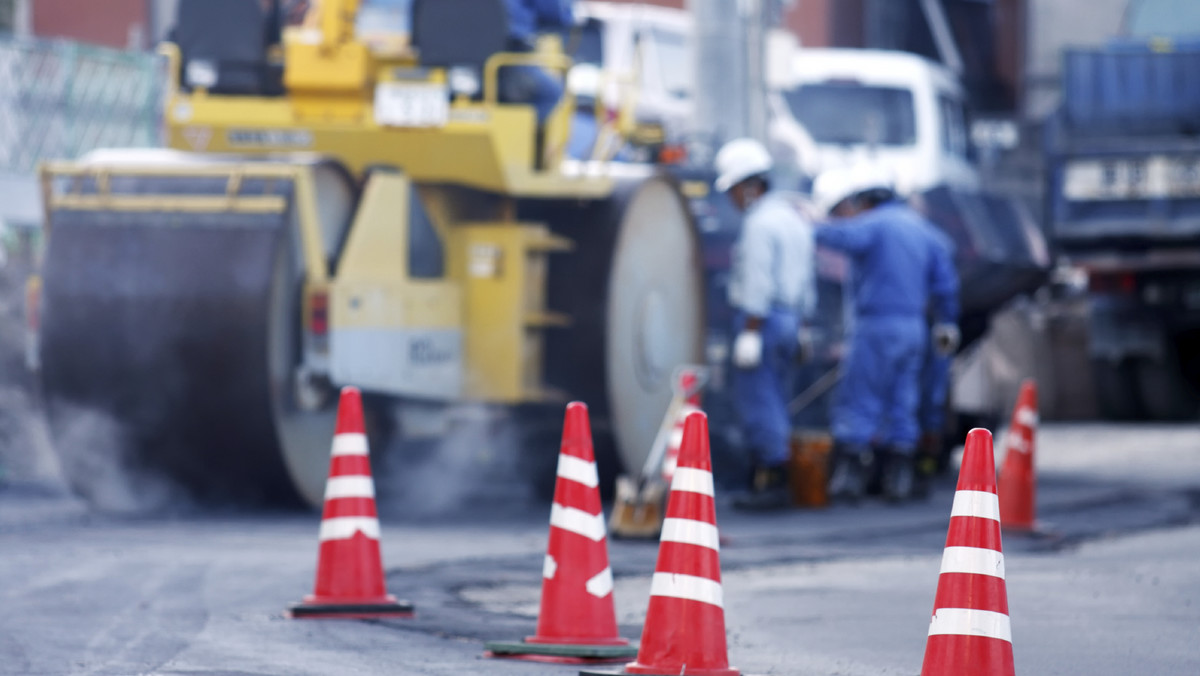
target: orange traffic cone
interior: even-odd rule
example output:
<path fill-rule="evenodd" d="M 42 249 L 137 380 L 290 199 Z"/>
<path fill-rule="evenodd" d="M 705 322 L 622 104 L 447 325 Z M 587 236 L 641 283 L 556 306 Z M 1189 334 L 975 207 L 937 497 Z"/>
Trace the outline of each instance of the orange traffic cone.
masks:
<path fill-rule="evenodd" d="M 983 429 L 974 429 L 968 434 L 951 516 L 921 676 L 1013 676 L 1014 668 L 996 485 L 991 433 Z"/>
<path fill-rule="evenodd" d="M 379 540 L 380 536 L 362 409 L 361 394 L 357 388 L 347 387 L 342 389 L 332 447 L 331 469 L 326 486 L 324 509 L 319 535 L 320 549 L 314 593 L 289 609 L 289 616 L 299 618 L 324 617 L 356 618 L 412 615 L 413 606 L 386 593 Z"/>
<path fill-rule="evenodd" d="M 716 519 L 706 414 L 696 412 L 687 418 L 678 466 L 673 477 L 666 515 L 662 529 L 658 559 L 651 585 L 651 595 L 637 660 L 625 666 L 624 674 L 703 676 L 737 676 L 740 672 L 728 665 L 719 556 L 719 538 Z"/>
<path fill-rule="evenodd" d="M 1036 478 L 1034 466 L 1035 432 L 1038 416 L 1036 385 L 1031 378 L 1023 382 L 1014 412 L 1007 439 L 1007 452 L 1000 476 L 999 487 L 999 499 L 1000 517 L 1003 528 L 1016 531 L 1031 532 L 1035 530 L 1036 508 Z"/>
<path fill-rule="evenodd" d="M 666 453 L 662 466 L 662 477 L 665 483 L 670 484 L 672 480 L 674 471 L 678 463 L 678 458 L 682 444 L 685 421 L 692 413 L 700 411 L 701 406 L 697 373 L 689 368 L 683 368 L 679 374 L 679 392 L 691 392 L 690 396 L 686 398 L 677 418 L 666 448 Z"/>
<path fill-rule="evenodd" d="M 490 655 L 545 661 L 572 663 L 627 659 L 637 652 L 618 634 L 613 597 L 613 578 L 608 559 L 606 529 L 600 497 L 587 406 L 573 401 L 567 408 L 558 464 L 555 497 L 551 510 L 548 548 L 544 563 L 541 604 L 536 634 L 520 642 L 487 642 L 484 647 Z"/>

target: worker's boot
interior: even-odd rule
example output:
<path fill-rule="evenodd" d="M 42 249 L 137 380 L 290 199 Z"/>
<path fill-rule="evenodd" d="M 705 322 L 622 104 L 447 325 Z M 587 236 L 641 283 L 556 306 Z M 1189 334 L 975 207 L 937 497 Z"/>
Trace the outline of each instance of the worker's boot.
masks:
<path fill-rule="evenodd" d="M 830 475 L 828 486 L 828 494 L 831 501 L 843 500 L 856 502 L 862 499 L 871 470 L 873 455 L 868 447 L 859 445 L 845 444 L 838 442 L 832 452 Z"/>
<path fill-rule="evenodd" d="M 913 496 L 916 481 L 915 472 L 915 453 L 910 449 L 891 447 L 883 454 L 882 481 L 883 497 L 889 501 L 898 502 L 908 500 Z"/>
<path fill-rule="evenodd" d="M 745 510 L 774 510 L 788 508 L 791 504 L 791 497 L 789 489 L 787 473 L 783 466 L 777 467 L 760 467 L 756 471 L 751 491 L 736 497 L 733 502 L 734 507 Z"/>

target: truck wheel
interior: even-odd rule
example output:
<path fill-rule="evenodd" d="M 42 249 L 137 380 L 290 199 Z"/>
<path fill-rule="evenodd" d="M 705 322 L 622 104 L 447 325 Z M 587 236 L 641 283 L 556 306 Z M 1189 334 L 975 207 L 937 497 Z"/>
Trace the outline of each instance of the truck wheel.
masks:
<path fill-rule="evenodd" d="M 1166 421 L 1187 421 L 1196 419 L 1200 411 L 1200 399 L 1184 377 L 1180 362 L 1173 353 L 1169 353 L 1164 360 L 1140 359 L 1135 362 L 1137 385 L 1143 407 L 1150 419 Z"/>
<path fill-rule="evenodd" d="M 1132 362 L 1125 361 L 1093 360 L 1093 368 L 1098 408 L 1103 419 L 1118 421 L 1131 421 L 1143 419 L 1143 412 Z"/>

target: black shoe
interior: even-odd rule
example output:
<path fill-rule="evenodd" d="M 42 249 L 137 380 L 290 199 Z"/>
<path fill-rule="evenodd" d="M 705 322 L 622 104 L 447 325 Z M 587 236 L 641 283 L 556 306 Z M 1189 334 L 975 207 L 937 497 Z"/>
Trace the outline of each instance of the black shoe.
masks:
<path fill-rule="evenodd" d="M 884 456 L 882 486 L 885 499 L 895 502 L 904 501 L 913 497 L 915 485 L 915 466 L 913 454 L 890 449 Z"/>
<path fill-rule="evenodd" d="M 872 454 L 866 447 L 846 446 L 838 444 L 834 449 L 828 485 L 829 500 L 844 500 L 855 502 L 861 500 L 865 492 L 872 462 Z"/>
<path fill-rule="evenodd" d="M 781 467 L 765 467 L 757 470 L 754 477 L 752 490 L 748 493 L 736 497 L 733 502 L 733 506 L 738 509 L 756 511 L 785 509 L 791 506 L 791 495 L 789 490 L 786 471 Z"/>

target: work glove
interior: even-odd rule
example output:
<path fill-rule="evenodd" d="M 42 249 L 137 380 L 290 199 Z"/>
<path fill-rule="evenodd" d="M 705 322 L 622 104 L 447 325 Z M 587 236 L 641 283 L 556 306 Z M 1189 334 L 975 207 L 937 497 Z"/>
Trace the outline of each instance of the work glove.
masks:
<path fill-rule="evenodd" d="M 799 364 L 804 364 L 809 362 L 815 355 L 815 337 L 812 330 L 803 326 L 798 329 L 797 336 L 797 347 L 795 360 Z"/>
<path fill-rule="evenodd" d="M 961 339 L 961 335 L 959 329 L 955 324 L 947 322 L 943 322 L 935 325 L 932 330 L 932 337 L 935 349 L 939 355 L 944 356 L 952 355 L 958 349 Z"/>
<path fill-rule="evenodd" d="M 761 334 L 754 330 L 743 330 L 737 336 L 734 344 L 733 357 L 734 364 L 739 368 L 750 369 L 758 367 L 762 360 L 763 344 Z"/>

